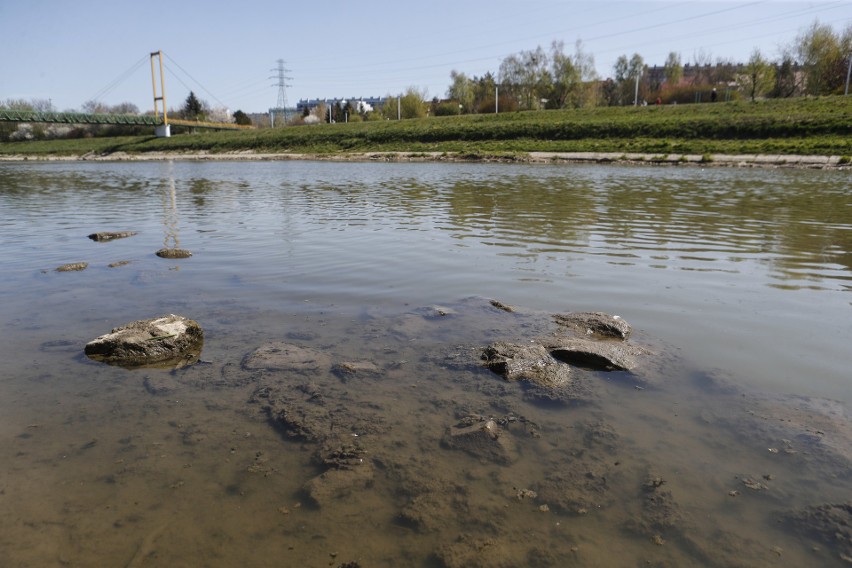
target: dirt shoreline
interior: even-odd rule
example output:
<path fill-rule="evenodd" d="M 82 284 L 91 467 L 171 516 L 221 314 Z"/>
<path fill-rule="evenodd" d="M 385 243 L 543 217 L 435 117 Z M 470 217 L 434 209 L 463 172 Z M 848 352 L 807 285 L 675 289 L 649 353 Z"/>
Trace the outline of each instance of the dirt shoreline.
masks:
<path fill-rule="evenodd" d="M 205 152 L 157 152 L 135 153 L 118 152 L 106 154 L 89 153 L 82 155 L 0 155 L 0 162 L 46 161 L 51 162 L 93 161 L 98 162 L 137 161 L 250 161 L 305 160 L 359 162 L 391 161 L 396 162 L 432 161 L 439 162 L 489 162 L 543 164 L 548 163 L 611 163 L 641 165 L 650 165 L 783 168 L 832 169 L 852 169 L 852 165 L 840 156 L 765 154 L 741 154 L 737 155 L 719 154 L 671 154 L 592 152 L 536 152 L 509 154 L 442 152 L 360 152 L 325 154 L 303 153 L 265 153 L 248 151 L 216 153 Z"/>

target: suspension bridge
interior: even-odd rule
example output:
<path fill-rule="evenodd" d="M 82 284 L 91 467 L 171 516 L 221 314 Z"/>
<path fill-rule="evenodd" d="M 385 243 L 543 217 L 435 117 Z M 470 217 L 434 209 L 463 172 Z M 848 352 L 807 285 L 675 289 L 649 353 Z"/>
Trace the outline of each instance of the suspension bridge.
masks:
<path fill-rule="evenodd" d="M 253 128 L 253 126 L 240 125 L 232 123 L 214 122 L 170 118 L 167 114 L 162 50 L 150 54 L 154 97 L 154 113 L 146 115 L 118 114 L 95 114 L 68 112 L 25 111 L 0 109 L 0 122 L 69 124 L 80 125 L 117 125 L 154 126 L 157 137 L 168 137 L 171 133 L 170 129 L 171 125 L 195 128 L 225 130 L 240 130 Z M 159 91 L 156 76 L 155 58 L 159 60 Z M 158 109 L 162 105 L 162 112 Z"/>

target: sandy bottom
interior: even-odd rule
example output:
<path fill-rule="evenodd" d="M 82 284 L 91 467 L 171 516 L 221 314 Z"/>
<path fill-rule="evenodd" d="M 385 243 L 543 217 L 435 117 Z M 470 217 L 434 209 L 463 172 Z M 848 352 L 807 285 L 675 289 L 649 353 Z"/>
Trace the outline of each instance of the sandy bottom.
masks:
<path fill-rule="evenodd" d="M 86 360 L 80 345 L 59 341 L 44 342 L 36 366 L 19 369 L 21 379 L 8 386 L 10 410 L 0 423 L 0 548 L 5 566 L 171 566 L 449 566 L 845 566 L 852 551 L 842 509 L 816 508 L 843 504 L 850 494 L 852 434 L 843 406 L 828 400 L 770 397 L 737 388 L 737 377 L 692 368 L 676 357 L 674 349 L 635 332 L 631 341 L 654 351 L 635 373 L 573 370 L 588 395 L 572 403 L 544 403 L 530 396 L 523 384 L 506 381 L 479 365 L 480 350 L 492 340 L 528 341 L 553 328 L 550 314 L 500 311 L 484 299 L 474 298 L 449 306 L 392 314 L 364 313 L 358 316 L 229 313 L 225 307 L 204 320 L 207 337 L 201 363 L 178 370 L 124 370 Z M 498 437 L 459 442 L 452 432 L 493 421 Z"/>

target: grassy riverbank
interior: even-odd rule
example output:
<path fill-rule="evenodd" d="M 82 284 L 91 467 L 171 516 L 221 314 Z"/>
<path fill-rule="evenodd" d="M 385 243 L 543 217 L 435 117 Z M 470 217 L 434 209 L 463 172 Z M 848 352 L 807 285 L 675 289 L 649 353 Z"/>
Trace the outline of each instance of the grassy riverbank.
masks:
<path fill-rule="evenodd" d="M 686 105 L 635 107 L 605 107 L 589 109 L 439 117 L 412 120 L 305 126 L 235 132 L 206 132 L 175 135 L 165 140 L 146 136 L 0 143 L 0 155 L 67 156 L 93 154 L 168 152 L 190 153 L 207 152 L 215 153 L 236 152 L 326 154 L 353 152 L 445 152 L 472 156 L 519 154 L 530 152 L 610 152 L 667 154 L 768 154 L 852 156 L 852 97 L 829 97 Z"/>

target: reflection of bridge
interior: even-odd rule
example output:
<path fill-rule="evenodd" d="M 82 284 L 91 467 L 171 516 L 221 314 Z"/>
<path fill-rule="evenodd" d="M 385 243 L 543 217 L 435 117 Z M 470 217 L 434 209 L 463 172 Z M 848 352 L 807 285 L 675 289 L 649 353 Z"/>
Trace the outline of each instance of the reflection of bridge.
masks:
<path fill-rule="evenodd" d="M 170 136 L 170 125 L 197 128 L 233 130 L 249 129 L 254 127 L 232 123 L 210 122 L 194 120 L 172 119 L 167 116 L 165 105 L 165 90 L 162 61 L 162 51 L 151 53 L 152 79 L 154 90 L 154 115 L 133 115 L 93 114 L 66 112 L 22 111 L 0 109 L 0 122 L 73 124 L 84 125 L 129 125 L 152 126 L 156 128 L 157 136 Z M 160 76 L 161 96 L 157 96 L 157 88 L 154 70 L 154 57 L 158 57 L 160 61 Z M 158 101 L 162 101 L 162 115 L 158 111 Z"/>

